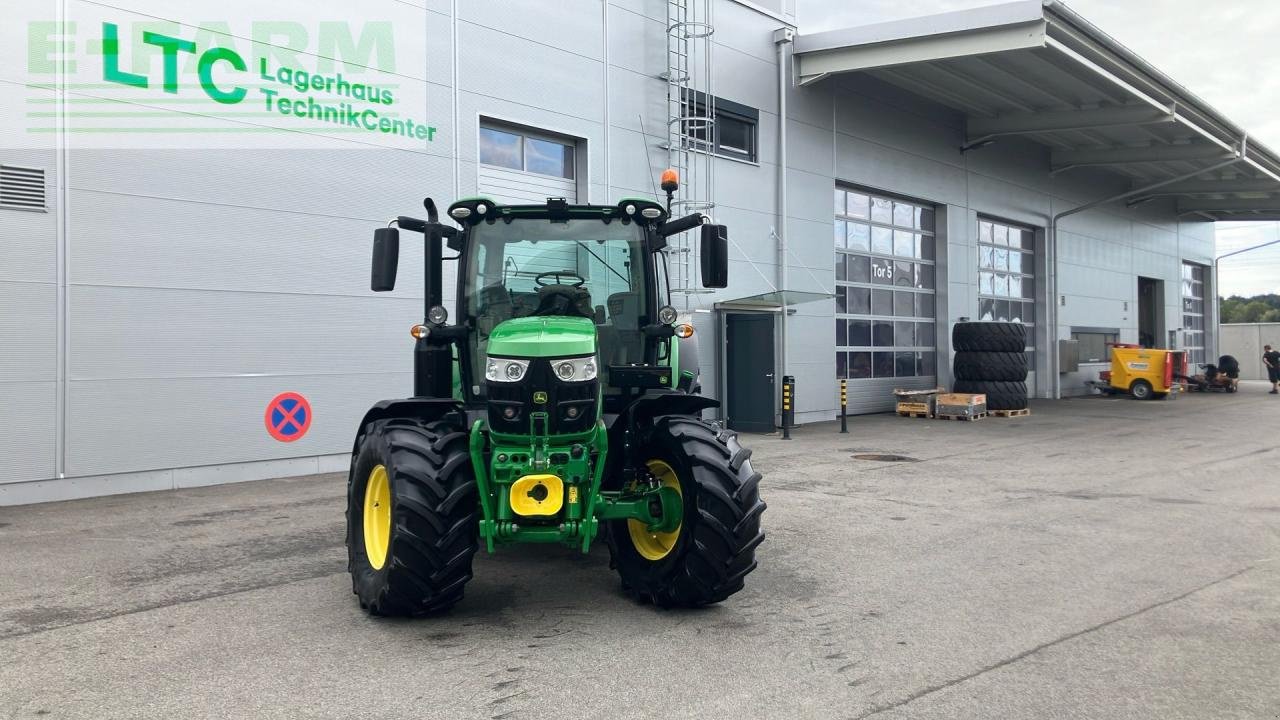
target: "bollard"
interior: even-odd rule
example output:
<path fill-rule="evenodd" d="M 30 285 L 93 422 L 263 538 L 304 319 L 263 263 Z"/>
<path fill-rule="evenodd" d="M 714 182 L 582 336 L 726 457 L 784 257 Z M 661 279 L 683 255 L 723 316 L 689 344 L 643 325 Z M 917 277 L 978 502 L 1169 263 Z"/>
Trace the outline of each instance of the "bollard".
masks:
<path fill-rule="evenodd" d="M 782 390 L 782 428 L 783 432 L 782 439 L 787 440 L 791 439 L 790 431 L 794 421 L 794 417 L 793 398 L 795 381 L 794 376 L 784 376 Z"/>
<path fill-rule="evenodd" d="M 840 379 L 840 433 L 847 434 L 847 379 Z"/>

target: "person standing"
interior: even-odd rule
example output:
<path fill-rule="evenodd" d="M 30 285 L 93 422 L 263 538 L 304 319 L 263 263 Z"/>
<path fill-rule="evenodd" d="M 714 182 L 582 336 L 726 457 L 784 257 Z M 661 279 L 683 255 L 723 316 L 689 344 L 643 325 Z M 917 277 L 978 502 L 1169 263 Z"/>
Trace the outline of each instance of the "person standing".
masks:
<path fill-rule="evenodd" d="M 1264 345 L 1263 361 L 1267 371 L 1268 379 L 1272 384 L 1273 387 L 1269 394 L 1280 394 L 1280 352 L 1274 351 L 1270 345 Z"/>

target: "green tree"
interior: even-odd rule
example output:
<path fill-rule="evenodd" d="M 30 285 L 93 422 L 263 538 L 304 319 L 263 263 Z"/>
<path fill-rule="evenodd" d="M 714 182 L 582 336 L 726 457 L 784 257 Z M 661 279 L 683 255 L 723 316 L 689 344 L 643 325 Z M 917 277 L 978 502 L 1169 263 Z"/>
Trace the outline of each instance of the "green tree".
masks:
<path fill-rule="evenodd" d="M 1254 323 L 1261 322 L 1263 317 L 1271 308 L 1265 302 L 1258 300 L 1253 300 L 1241 308 L 1241 317 L 1240 322 L 1249 323 Z"/>
<path fill-rule="evenodd" d="M 1238 295 L 1225 298 L 1219 298 L 1220 308 L 1220 322 L 1228 323 L 1280 322 L 1280 295 L 1272 294 L 1267 294 L 1246 298 Z"/>

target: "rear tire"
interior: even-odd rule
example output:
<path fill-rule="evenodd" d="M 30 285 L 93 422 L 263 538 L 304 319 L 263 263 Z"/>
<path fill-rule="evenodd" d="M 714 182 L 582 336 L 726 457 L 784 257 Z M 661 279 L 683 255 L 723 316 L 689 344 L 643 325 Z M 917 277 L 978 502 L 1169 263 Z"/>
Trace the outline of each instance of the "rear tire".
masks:
<path fill-rule="evenodd" d="M 955 378 L 959 380 L 1020 382 L 1026 380 L 1028 373 L 1028 366 L 1025 352 L 1005 352 L 961 351 L 956 353 L 953 367 Z"/>
<path fill-rule="evenodd" d="M 955 324 L 952 333 L 952 348 L 957 351 L 1024 352 L 1027 344 L 1026 329 L 1021 323 L 999 322 L 968 322 Z"/>
<path fill-rule="evenodd" d="M 674 543 L 661 557 L 647 558 L 638 550 L 626 520 L 610 522 L 607 535 L 614 565 L 618 571 L 625 591 L 641 601 L 665 607 L 694 607 L 719 602 L 743 588 L 745 576 L 757 567 L 754 550 L 764 539 L 759 520 L 766 506 L 757 493 L 761 475 L 751 470 L 750 451 L 740 445 L 736 433 L 718 430 L 701 420 L 679 416 L 669 416 L 658 419 L 639 449 L 641 458 L 663 462 L 675 472 L 683 500 L 683 518 Z M 645 549 L 652 557 L 654 548 Z"/>
<path fill-rule="evenodd" d="M 399 418 L 369 423 L 358 440 L 348 482 L 347 528 L 348 566 L 361 607 L 373 615 L 406 616 L 444 611 L 463 598 L 463 586 L 472 578 L 472 559 L 478 547 L 476 513 L 479 505 L 465 431 L 445 421 L 424 423 L 415 419 Z M 382 468 L 391 506 L 385 539 L 366 538 L 366 493 L 377 469 Z"/>
<path fill-rule="evenodd" d="M 955 393 L 974 394 L 985 394 L 987 398 L 987 410 L 1022 410 L 1028 407 L 1027 387 L 1025 382 L 987 381 L 975 381 L 957 380 L 954 385 Z"/>
<path fill-rule="evenodd" d="M 1154 398 L 1154 389 L 1150 382 L 1140 379 L 1133 381 L 1130 387 L 1130 393 L 1133 398 L 1139 400 L 1148 400 Z"/>

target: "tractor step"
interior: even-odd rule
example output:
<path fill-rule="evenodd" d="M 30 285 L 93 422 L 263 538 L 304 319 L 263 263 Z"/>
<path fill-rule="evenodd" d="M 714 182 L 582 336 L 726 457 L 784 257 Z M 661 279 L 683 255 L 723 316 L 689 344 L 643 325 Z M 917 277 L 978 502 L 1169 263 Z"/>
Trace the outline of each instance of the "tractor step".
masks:
<path fill-rule="evenodd" d="M 989 414 L 999 417 L 1022 417 L 1030 415 L 1030 409 L 1019 409 L 1017 410 L 993 410 L 989 411 Z"/>
<path fill-rule="evenodd" d="M 936 418 L 942 420 L 968 421 L 972 422 L 986 417 L 989 413 L 985 412 L 977 412 L 970 415 L 962 415 L 940 414 L 936 415 Z"/>

